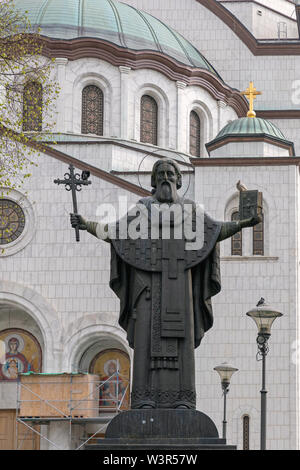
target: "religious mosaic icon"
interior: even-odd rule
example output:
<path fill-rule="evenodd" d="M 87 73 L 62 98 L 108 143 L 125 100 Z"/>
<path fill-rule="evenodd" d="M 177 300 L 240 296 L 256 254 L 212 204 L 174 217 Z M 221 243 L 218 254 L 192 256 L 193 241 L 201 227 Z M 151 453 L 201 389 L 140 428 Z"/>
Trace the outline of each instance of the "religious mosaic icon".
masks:
<path fill-rule="evenodd" d="M 22 233 L 24 229 L 25 225 L 25 215 L 22 208 L 15 202 L 11 200 L 5 199 L 0 199 L 0 245 L 5 245 L 10 243 L 16 240 Z"/>
<path fill-rule="evenodd" d="M 120 407 L 120 409 L 125 410 L 129 408 L 130 361 L 128 355 L 118 349 L 104 350 L 96 356 L 93 360 L 90 367 L 90 373 L 99 375 L 102 384 L 99 388 L 99 403 L 100 411 L 103 409 Z"/>
<path fill-rule="evenodd" d="M 17 380 L 19 373 L 25 373 L 30 371 L 39 372 L 41 371 L 42 355 L 40 346 L 36 339 L 29 333 L 20 329 L 8 329 L 0 332 L 0 341 L 5 342 L 5 357 L 1 359 L 0 370 L 0 380 Z"/>

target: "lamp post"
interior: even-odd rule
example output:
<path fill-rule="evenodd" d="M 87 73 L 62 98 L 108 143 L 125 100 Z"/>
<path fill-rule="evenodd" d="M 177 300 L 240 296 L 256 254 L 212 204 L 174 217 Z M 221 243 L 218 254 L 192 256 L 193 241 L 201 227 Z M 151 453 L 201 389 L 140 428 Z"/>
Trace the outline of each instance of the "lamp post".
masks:
<path fill-rule="evenodd" d="M 271 327 L 276 318 L 280 318 L 283 314 L 276 310 L 272 307 L 265 303 L 265 299 L 261 298 L 255 308 L 246 313 L 255 321 L 258 329 L 257 344 L 258 348 L 257 359 L 262 361 L 262 378 L 261 401 L 261 431 L 260 446 L 261 450 L 266 450 L 266 428 L 267 406 L 266 374 L 266 357 L 269 350 L 268 345 L 268 340 L 271 335 Z"/>
<path fill-rule="evenodd" d="M 224 401 L 223 420 L 223 433 L 222 435 L 223 439 L 226 439 L 226 430 L 227 426 L 226 415 L 226 398 L 229 391 L 229 387 L 232 374 L 239 370 L 238 369 L 231 366 L 225 362 L 220 365 L 221 366 L 216 366 L 214 369 L 219 375 L 221 379 L 221 385 L 223 392 Z"/>

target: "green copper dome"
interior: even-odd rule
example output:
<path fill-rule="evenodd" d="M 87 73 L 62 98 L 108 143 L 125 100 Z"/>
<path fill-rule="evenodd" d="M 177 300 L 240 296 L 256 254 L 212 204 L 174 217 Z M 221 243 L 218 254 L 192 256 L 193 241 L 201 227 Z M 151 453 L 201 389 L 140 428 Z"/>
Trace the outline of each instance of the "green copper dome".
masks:
<path fill-rule="evenodd" d="M 290 149 L 290 155 L 295 155 L 295 151 L 293 142 L 287 140 L 279 128 L 270 121 L 260 118 L 243 117 L 235 120 L 227 124 L 212 141 L 206 144 L 206 147 L 209 152 L 214 149 L 225 144 L 228 140 L 233 139 L 236 143 L 239 139 L 248 141 L 252 138 L 258 140 L 263 140 L 272 141 L 281 147 Z"/>
<path fill-rule="evenodd" d="M 40 26 L 42 35 L 52 38 L 69 40 L 76 38 L 88 37 L 97 38 L 108 41 L 122 47 L 135 50 L 154 50 L 165 54 L 188 66 L 205 69 L 218 75 L 214 69 L 200 52 L 189 42 L 178 33 L 154 17 L 128 5 L 112 0 L 13 0 L 19 11 L 26 12 L 32 26 Z"/>
<path fill-rule="evenodd" d="M 246 117 L 238 119 L 227 124 L 219 133 L 216 138 L 216 140 L 229 135 L 259 135 L 263 134 L 274 138 L 281 139 L 286 141 L 285 137 L 279 128 L 272 123 L 264 119 L 260 118 L 250 118 Z"/>

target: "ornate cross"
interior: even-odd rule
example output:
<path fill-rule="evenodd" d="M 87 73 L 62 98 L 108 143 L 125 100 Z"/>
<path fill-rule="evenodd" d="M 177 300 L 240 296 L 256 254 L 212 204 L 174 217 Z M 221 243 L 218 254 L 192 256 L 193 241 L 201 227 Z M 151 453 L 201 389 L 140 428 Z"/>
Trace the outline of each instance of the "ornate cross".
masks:
<path fill-rule="evenodd" d="M 240 94 L 245 96 L 248 98 L 249 102 L 249 110 L 247 114 L 247 117 L 254 118 L 256 117 L 256 114 L 254 110 L 254 98 L 255 100 L 257 96 L 262 94 L 262 92 L 257 91 L 255 87 L 253 82 L 250 82 L 250 86 L 248 87 L 246 91 L 241 92 Z"/>
<path fill-rule="evenodd" d="M 83 185 L 88 185 L 92 183 L 88 179 L 91 173 L 88 171 L 82 171 L 82 174 L 80 175 L 74 171 L 75 169 L 71 163 L 69 166 L 70 173 L 65 173 L 64 179 L 58 179 L 54 180 L 54 183 L 59 185 L 64 183 L 66 191 L 72 191 L 73 207 L 73 213 L 78 214 L 76 191 L 81 191 Z M 75 228 L 76 238 L 77 243 L 80 241 L 79 232 L 79 228 L 77 225 Z"/>

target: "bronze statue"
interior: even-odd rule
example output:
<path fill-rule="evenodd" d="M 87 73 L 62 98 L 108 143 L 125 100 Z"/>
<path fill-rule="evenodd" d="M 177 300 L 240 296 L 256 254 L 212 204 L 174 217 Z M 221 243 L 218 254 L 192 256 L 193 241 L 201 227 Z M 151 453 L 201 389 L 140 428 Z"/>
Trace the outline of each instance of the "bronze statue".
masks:
<path fill-rule="evenodd" d="M 110 286 L 120 300 L 120 312 L 119 323 L 126 332 L 130 347 L 134 349 L 134 357 L 131 408 L 181 408 L 194 409 L 196 404 L 194 349 L 198 347 L 205 332 L 213 326 L 213 316 L 211 298 L 221 291 L 219 260 L 219 242 L 233 235 L 245 227 L 250 227 L 260 223 L 260 218 L 255 216 L 245 220 L 230 222 L 221 222 L 213 220 L 205 212 L 202 220 L 203 226 L 203 243 L 195 249 L 187 249 L 187 238 L 183 233 L 180 239 L 175 234 L 175 217 L 170 219 L 170 235 L 166 240 L 162 235 L 162 224 L 159 218 L 159 237 L 152 238 L 151 226 L 154 207 L 159 208 L 164 204 L 170 207 L 175 204 L 183 208 L 186 205 L 192 207 L 191 216 L 193 229 L 198 221 L 196 204 L 192 201 L 179 197 L 177 191 L 181 186 L 182 178 L 179 166 L 173 160 L 163 159 L 157 161 L 153 167 L 151 181 L 153 189 L 152 196 L 141 199 L 138 204 L 145 209 L 149 223 L 147 236 L 143 238 L 119 237 L 120 229 L 118 221 L 116 235 L 108 239 L 111 245 L 111 265 Z M 99 232 L 107 231 L 108 227 L 103 228 L 98 223 L 85 221 L 80 215 L 71 214 L 71 225 L 99 237 Z M 128 214 L 126 218 L 129 225 L 136 217 Z M 184 221 L 184 216 L 180 216 L 179 221 Z"/>

